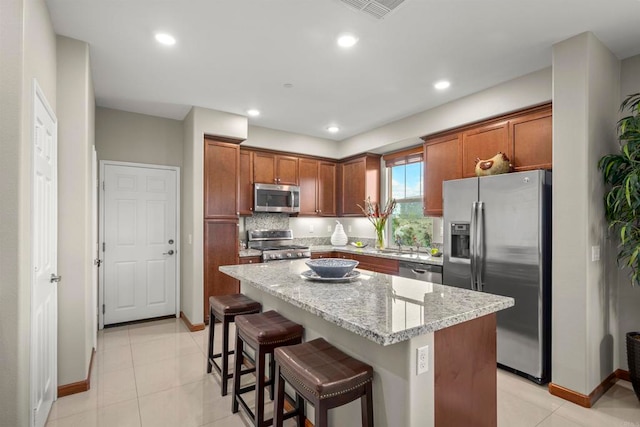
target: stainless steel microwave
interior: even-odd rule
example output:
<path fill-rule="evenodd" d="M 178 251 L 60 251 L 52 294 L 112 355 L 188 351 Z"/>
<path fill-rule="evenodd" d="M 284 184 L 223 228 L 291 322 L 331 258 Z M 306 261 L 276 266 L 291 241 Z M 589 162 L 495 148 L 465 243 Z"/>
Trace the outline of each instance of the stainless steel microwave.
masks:
<path fill-rule="evenodd" d="M 272 212 L 295 213 L 300 212 L 300 187 L 292 185 L 284 185 L 255 183 L 254 186 L 254 212 Z"/>

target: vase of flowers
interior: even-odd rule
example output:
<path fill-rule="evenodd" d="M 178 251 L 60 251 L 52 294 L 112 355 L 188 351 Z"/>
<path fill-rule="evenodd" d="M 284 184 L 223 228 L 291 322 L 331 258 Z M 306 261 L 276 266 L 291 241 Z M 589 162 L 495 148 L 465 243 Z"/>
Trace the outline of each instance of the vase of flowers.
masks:
<path fill-rule="evenodd" d="M 379 203 L 372 203 L 369 197 L 364 201 L 364 207 L 359 205 L 358 206 L 362 211 L 365 216 L 373 225 L 376 231 L 376 249 L 384 249 L 385 245 L 385 241 L 384 234 L 386 223 L 396 206 L 396 200 L 392 198 L 387 201 L 383 209 L 381 211 Z"/>

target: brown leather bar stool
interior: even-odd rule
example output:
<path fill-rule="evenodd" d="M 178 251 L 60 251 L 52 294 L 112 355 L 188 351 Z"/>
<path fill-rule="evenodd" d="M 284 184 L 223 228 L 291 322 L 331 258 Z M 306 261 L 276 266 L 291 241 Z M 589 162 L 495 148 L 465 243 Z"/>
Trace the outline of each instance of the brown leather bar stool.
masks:
<path fill-rule="evenodd" d="M 348 403 L 359 398 L 361 399 L 362 427 L 373 427 L 373 413 L 372 390 L 373 371 L 372 367 L 344 353 L 321 338 L 300 344 L 275 349 L 274 355 L 276 363 L 276 398 L 274 404 L 274 427 L 282 427 L 283 423 L 282 413 L 284 404 L 284 384 L 285 380 L 315 408 L 315 427 L 328 427 L 328 410 Z M 294 413 L 304 413 L 304 405 L 296 405 Z"/>
<path fill-rule="evenodd" d="M 237 316 L 235 320 L 236 326 L 236 340 L 234 372 L 240 373 L 234 376 L 234 382 L 232 406 L 232 412 L 237 413 L 240 405 L 251 419 L 255 427 L 262 427 L 272 425 L 273 419 L 264 420 L 264 388 L 270 385 L 270 394 L 272 399 L 273 397 L 275 367 L 273 361 L 273 352 L 278 347 L 301 343 L 304 328 L 300 325 L 287 319 L 275 311 L 269 311 L 262 313 Z M 241 369 L 245 344 L 255 350 L 255 368 L 242 371 Z M 255 414 L 249 407 L 241 395 L 255 390 Z M 256 382 L 248 386 L 241 387 L 241 376 L 250 372 L 255 372 Z M 271 358 L 269 366 L 269 379 L 265 378 L 265 367 L 268 354 Z M 302 405 L 302 400 L 298 395 L 296 405 Z M 287 414 L 287 419 L 295 414 Z"/>
<path fill-rule="evenodd" d="M 228 356 L 235 353 L 229 350 L 229 324 L 234 321 L 236 315 L 259 313 L 261 310 L 261 304 L 249 298 L 242 294 L 233 294 L 229 295 L 213 296 L 209 298 L 210 311 L 209 324 L 209 332 L 208 355 L 207 373 L 211 373 L 214 366 L 221 377 L 221 392 L 222 396 L 227 395 L 228 383 L 228 379 L 232 378 L 234 374 L 229 374 Z M 215 319 L 222 323 L 222 351 L 219 353 L 214 353 L 214 331 Z M 216 363 L 215 359 L 222 357 L 221 366 Z"/>

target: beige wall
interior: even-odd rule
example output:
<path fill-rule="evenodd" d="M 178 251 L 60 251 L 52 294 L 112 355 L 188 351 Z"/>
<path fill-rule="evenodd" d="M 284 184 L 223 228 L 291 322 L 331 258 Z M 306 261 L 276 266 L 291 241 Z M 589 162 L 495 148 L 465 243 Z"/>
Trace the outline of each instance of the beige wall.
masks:
<path fill-rule="evenodd" d="M 183 157 L 181 203 L 182 208 L 181 259 L 181 308 L 190 321 L 194 324 L 203 322 L 203 206 L 203 159 L 204 149 L 203 143 L 205 134 L 239 139 L 244 141 L 247 137 L 247 118 L 239 115 L 211 110 L 199 107 L 193 107 L 184 120 L 184 153 Z"/>
<path fill-rule="evenodd" d="M 278 130 L 255 126 L 249 126 L 248 131 L 248 139 L 241 145 L 246 146 L 296 153 L 331 158 L 336 158 L 339 152 L 339 142 L 327 139 L 314 137 L 286 132 Z"/>
<path fill-rule="evenodd" d="M 552 382 L 588 396 L 614 370 L 613 333 L 615 326 L 610 317 L 612 302 L 611 290 L 616 286 L 617 278 L 606 239 L 606 224 L 603 212 L 604 185 L 596 164 L 602 155 L 615 149 L 616 107 L 618 103 L 620 64 L 612 53 L 592 33 L 584 33 L 553 46 L 554 125 L 553 136 L 554 140 L 553 153 L 554 166 L 553 187 L 553 289 Z M 591 261 L 591 246 L 601 246 L 601 261 Z"/>
<path fill-rule="evenodd" d="M 183 125 L 182 121 L 99 107 L 95 111 L 96 119 L 95 136 L 98 159 L 174 166 L 182 166 L 183 150 Z"/>
<path fill-rule="evenodd" d="M 0 100 L 0 186 L 3 202 L 0 206 L 0 251 L 2 255 L 0 262 L 0 339 L 2 346 L 0 353 L 0 412 L 3 424 L 14 426 L 28 426 L 30 413 L 29 406 L 30 274 L 31 236 L 30 232 L 31 146 L 31 120 L 33 105 L 33 78 L 37 79 L 50 105 L 56 111 L 56 52 L 55 37 L 47 8 L 43 0 L 7 0 L 0 2 L 0 85 L 2 96 Z"/>
<path fill-rule="evenodd" d="M 640 330 L 640 299 L 640 287 L 631 287 L 627 272 L 620 272 L 619 277 L 619 283 L 617 288 L 618 304 L 614 311 L 619 325 L 617 345 L 617 354 L 618 366 L 624 369 L 628 369 L 626 354 L 626 350 L 625 333 Z M 622 102 L 627 95 L 640 92 L 640 55 L 622 61 L 620 98 L 618 102 Z"/>
<path fill-rule="evenodd" d="M 58 295 L 58 385 L 65 385 L 86 379 L 93 347 L 93 317 L 96 312 L 93 303 L 93 294 L 98 291 L 92 287 L 93 257 L 92 249 L 95 240 L 92 234 L 92 177 L 92 154 L 94 139 L 94 118 L 95 106 L 92 87 L 88 43 L 58 35 L 57 40 L 58 138 L 59 139 L 58 160 L 59 201 L 58 230 L 58 271 L 63 277 Z"/>

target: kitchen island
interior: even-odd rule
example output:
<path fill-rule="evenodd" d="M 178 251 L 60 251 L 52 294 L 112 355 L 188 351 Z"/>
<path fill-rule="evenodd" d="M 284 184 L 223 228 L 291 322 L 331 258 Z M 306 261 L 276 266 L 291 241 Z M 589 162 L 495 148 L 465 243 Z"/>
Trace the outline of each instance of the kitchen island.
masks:
<path fill-rule="evenodd" d="M 336 346 L 374 367 L 374 418 L 376 427 L 470 426 L 496 426 L 496 333 L 495 312 L 513 306 L 514 299 L 361 270 L 360 276 L 353 281 L 333 283 L 309 281 L 300 276 L 308 268 L 302 260 L 220 267 L 221 271 L 241 281 L 242 292 L 263 304 L 265 310 L 273 309 L 305 327 L 305 340 L 323 337 Z M 332 425 L 358 425 L 360 416 L 359 401 L 331 411 Z M 418 365 L 426 370 L 418 375 Z M 418 349 L 424 358 L 418 359 Z"/>

